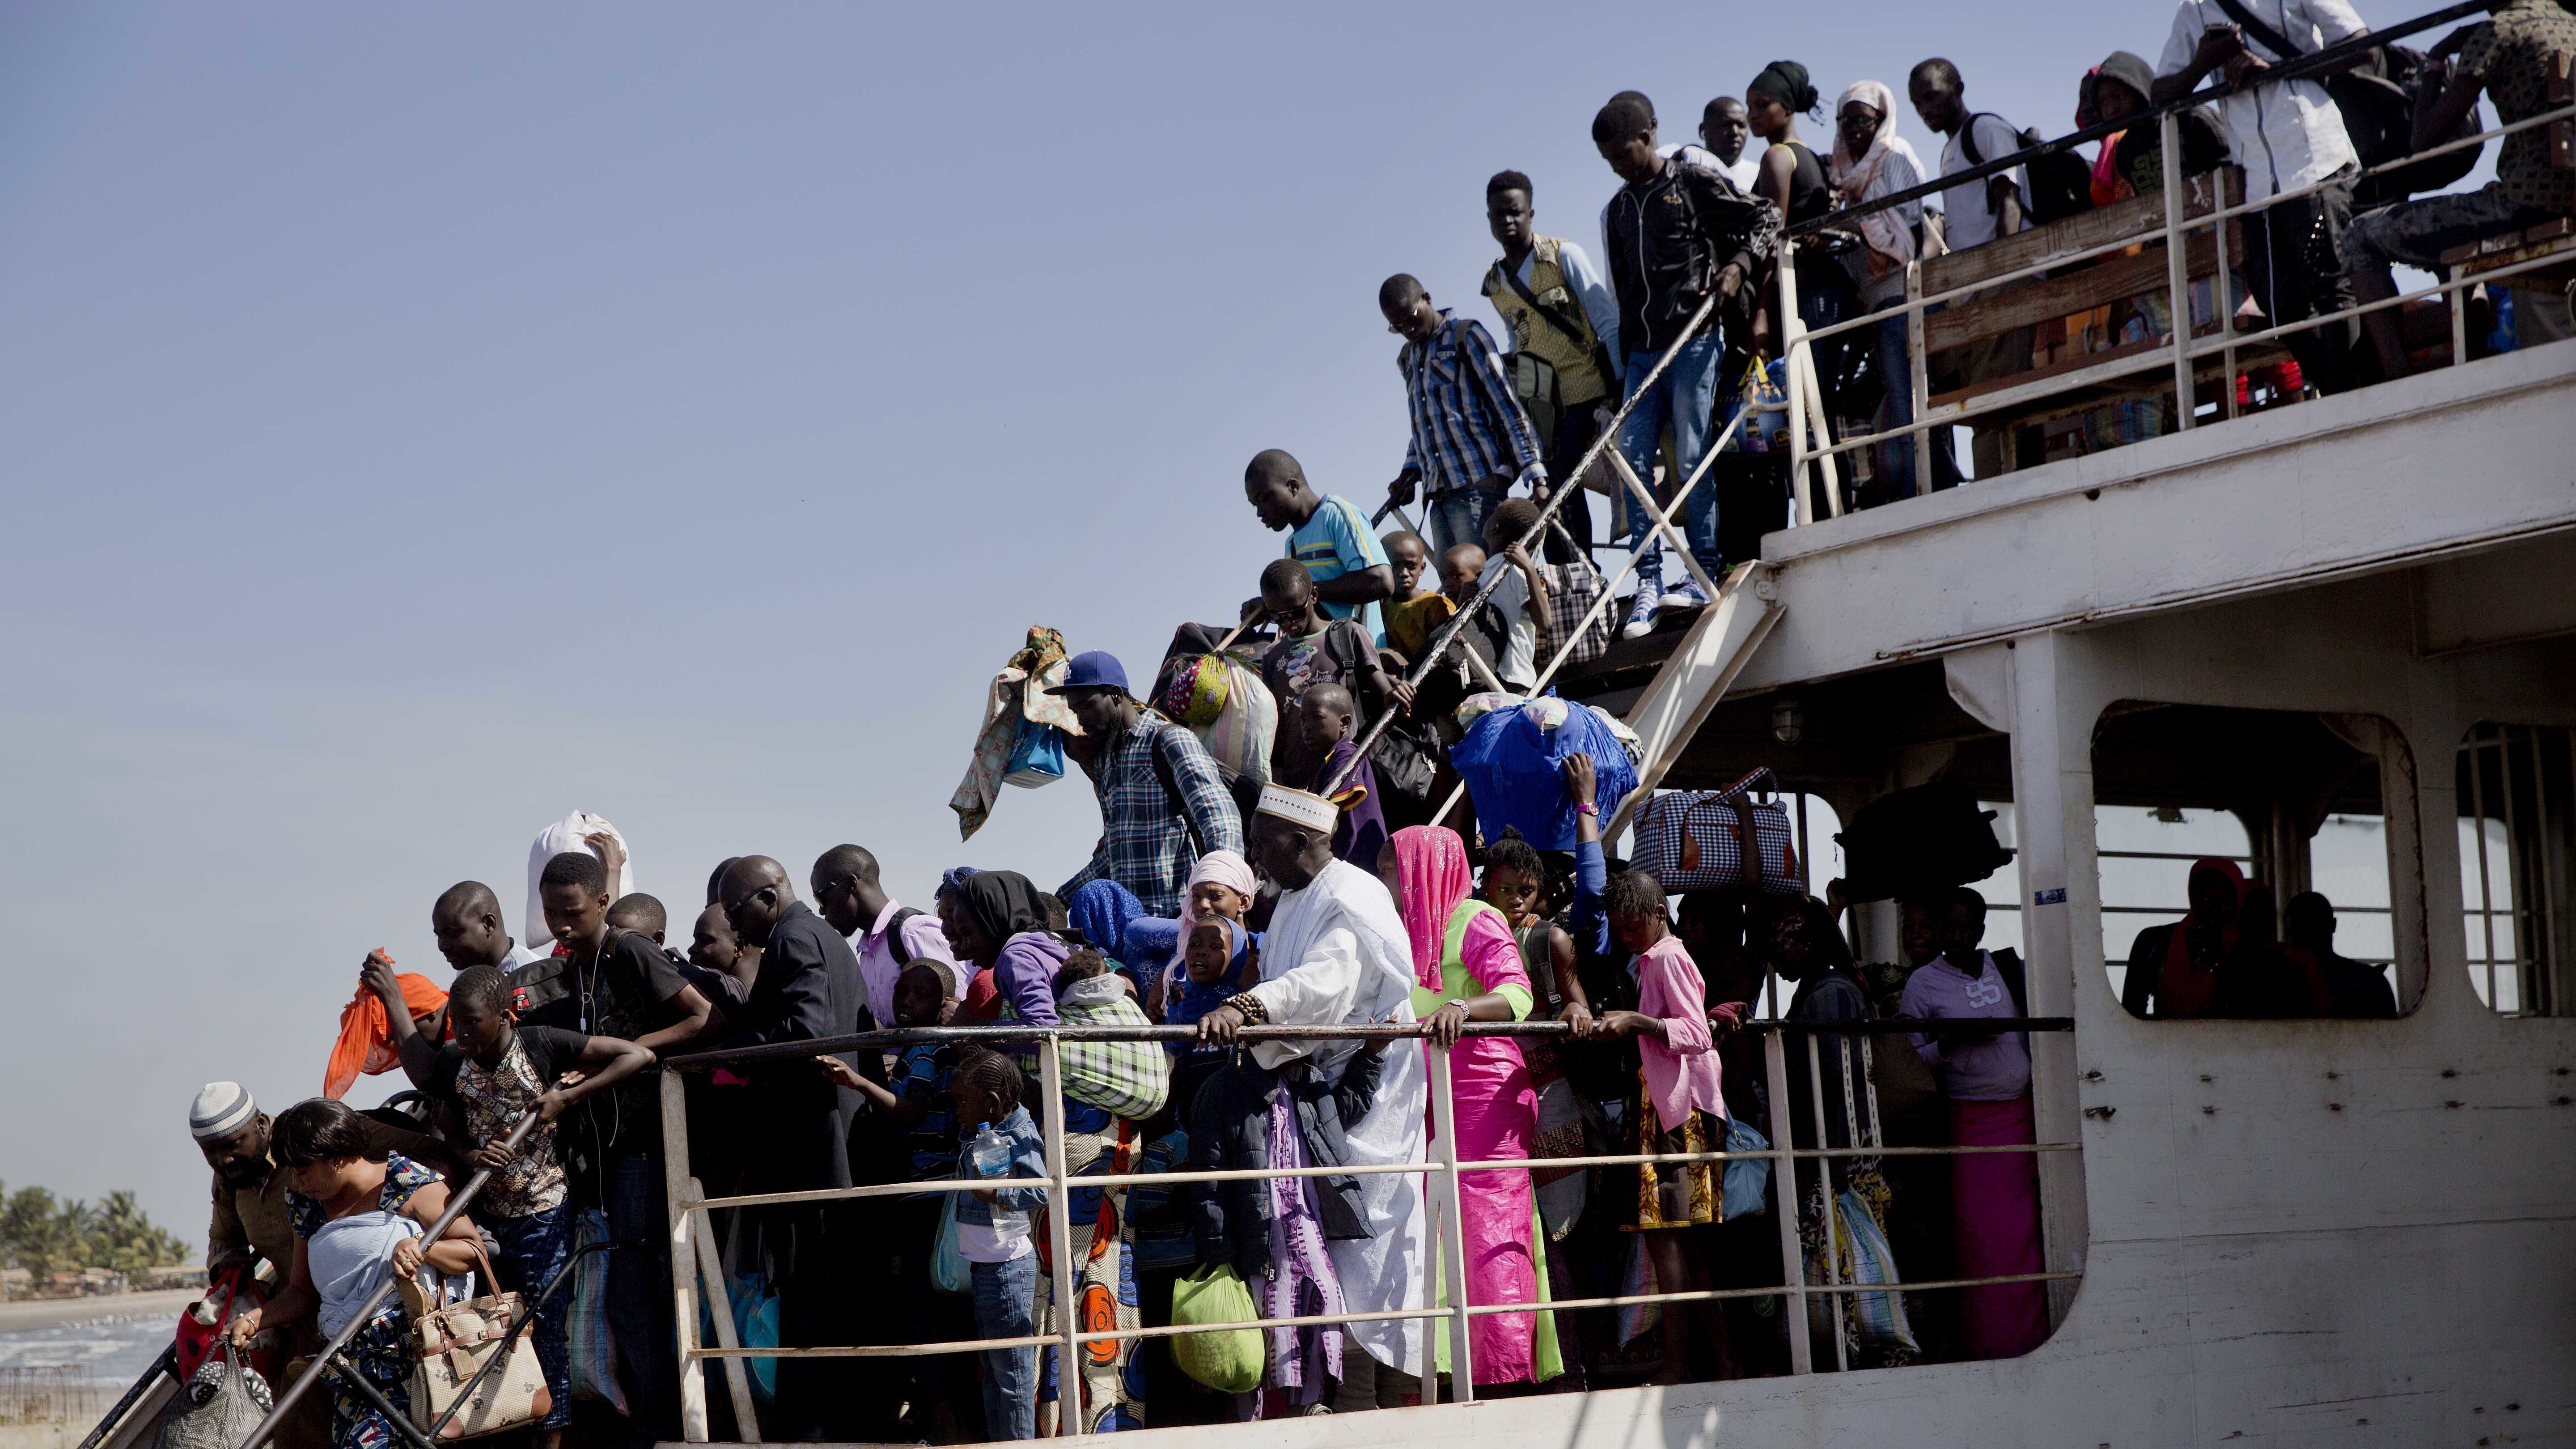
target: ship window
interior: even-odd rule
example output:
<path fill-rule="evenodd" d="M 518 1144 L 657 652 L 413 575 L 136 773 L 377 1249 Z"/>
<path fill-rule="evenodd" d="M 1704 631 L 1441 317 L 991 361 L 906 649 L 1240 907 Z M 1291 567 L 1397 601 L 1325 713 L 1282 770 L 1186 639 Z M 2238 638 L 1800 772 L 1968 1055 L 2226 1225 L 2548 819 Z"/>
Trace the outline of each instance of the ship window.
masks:
<path fill-rule="evenodd" d="M 2460 749 L 2456 782 L 2466 955 L 2473 989 L 2488 1007 L 2502 1014 L 2576 1016 L 2576 939 L 2571 939 L 2571 906 L 2576 903 L 2576 732 L 2565 728 L 2482 723 L 2470 729 Z"/>
<path fill-rule="evenodd" d="M 2095 731 L 2096 843 L 2103 954 L 2110 986 L 2132 1012 L 2163 1018 L 2199 1016 L 2387 1016 L 2412 1005 L 2422 974 L 2401 962 L 2396 861 L 2413 859 L 2411 825 L 2394 840 L 2382 795 L 2384 778 L 2411 779 L 2403 736 L 2377 717 L 2132 703 L 2108 710 Z M 2174 964 L 2174 929 L 2191 911 L 2196 861 L 2218 859 L 2241 880 L 2236 900 L 2214 906 L 2231 919 Z"/>

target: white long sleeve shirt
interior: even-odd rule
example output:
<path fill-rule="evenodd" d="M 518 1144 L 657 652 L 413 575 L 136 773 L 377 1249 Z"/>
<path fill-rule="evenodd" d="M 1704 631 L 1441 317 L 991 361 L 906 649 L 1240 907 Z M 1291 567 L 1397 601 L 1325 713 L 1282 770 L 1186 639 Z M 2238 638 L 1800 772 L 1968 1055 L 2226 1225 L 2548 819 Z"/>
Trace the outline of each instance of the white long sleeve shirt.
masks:
<path fill-rule="evenodd" d="M 2302 79 L 2259 83 L 2221 99 L 2215 109 L 2228 132 L 2235 162 L 2245 169 L 2248 202 L 2318 182 L 2358 159 L 2337 107 L 2319 80 Z M 2347 0 L 2242 0 L 2243 8 L 2281 33 L 2302 55 L 2362 33 L 2366 27 Z M 2189 66 L 2205 29 L 2234 23 L 2214 0 L 2182 0 L 2157 68 L 2158 79 L 2183 73 Z M 2244 37 L 2250 53 L 2274 65 L 2295 57 L 2278 55 L 2249 33 Z"/>

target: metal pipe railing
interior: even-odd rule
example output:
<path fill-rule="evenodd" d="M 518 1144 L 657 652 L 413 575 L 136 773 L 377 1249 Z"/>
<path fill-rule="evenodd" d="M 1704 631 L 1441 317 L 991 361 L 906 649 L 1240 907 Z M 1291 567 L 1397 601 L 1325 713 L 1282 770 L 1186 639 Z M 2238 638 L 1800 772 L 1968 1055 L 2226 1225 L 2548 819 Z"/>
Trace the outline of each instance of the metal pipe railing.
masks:
<path fill-rule="evenodd" d="M 1034 1044 L 1038 1049 L 1048 1177 L 1014 1181 L 1046 1190 L 1057 1302 L 1072 1305 L 1068 1197 L 1075 1189 L 1351 1175 L 1421 1174 L 1431 1214 L 1424 1271 L 1441 1277 L 1425 1284 L 1422 1307 L 1149 1328 L 1083 1327 L 1067 1310 L 1045 1332 L 1017 1337 L 838 1346 L 711 1346 L 697 1342 L 694 1281 L 705 1263 L 690 1240 L 708 1209 L 974 1190 L 990 1185 L 983 1179 L 947 1179 L 713 1198 L 685 1188 L 671 1202 L 675 1273 L 685 1312 L 679 1320 L 684 1436 L 697 1443 L 707 1438 L 705 1386 L 696 1364 L 759 1358 L 810 1360 L 913 1357 L 1006 1348 L 1053 1348 L 1063 1355 L 1056 1378 L 1066 1423 L 1079 1423 L 1083 1346 L 1208 1332 L 1390 1321 L 1444 1321 L 1449 1325 L 1452 1402 L 1475 1400 L 1471 1320 L 1501 1314 L 1776 1298 L 1788 1306 L 1793 1373 L 1814 1371 L 1807 1331 L 1810 1298 L 1822 1295 L 1836 1327 L 1837 1366 L 1847 1366 L 1839 1327 L 1852 1293 L 1903 1293 L 2079 1279 L 2073 1271 L 1886 1284 L 1844 1283 L 1834 1265 L 1837 1231 L 1827 1215 L 1826 1282 L 1808 1283 L 1796 1225 L 1801 1206 L 1796 1163 L 1828 1174 L 1836 1161 L 1888 1157 L 2078 1152 L 2078 1142 L 1893 1148 L 1879 1141 L 1874 1089 L 1856 1098 L 1850 1051 L 1857 1042 L 1864 1085 L 1871 1037 L 1920 1032 L 1986 1034 L 2073 1029 L 2070 1018 L 1893 1018 L 1840 1022 L 1757 1020 L 1743 1026 L 1763 1036 L 1772 1102 L 1792 1101 L 1783 1042 L 1805 1037 L 1815 1146 L 1798 1147 L 1784 1120 L 1774 1115 L 1775 1142 L 1754 1152 L 1618 1153 L 1575 1157 L 1460 1160 L 1447 1049 L 1427 1041 L 1432 1124 L 1424 1155 L 1411 1161 L 1340 1167 L 1078 1174 L 1065 1171 L 1060 1045 L 1070 1041 L 1195 1041 L 1195 1026 L 1000 1026 L 888 1029 L 765 1048 L 696 1053 L 666 1060 L 663 1080 L 665 1139 L 672 1180 L 689 1183 L 682 1080 L 692 1070 L 936 1041 Z M 1469 1302 L 1461 1193 L 1464 1175 L 1649 1164 L 1718 1166 L 1745 1159 L 1772 1163 L 1772 1208 L 1780 1217 L 1784 1283 L 1777 1286 L 1493 1304 Z M 1244 1027 L 1242 1041 L 1427 1039 L 1426 1024 Z M 1833 1147 L 1826 1131 L 1819 1038 L 1837 1038 L 1848 1146 Z M 1461 1036 L 1559 1038 L 1578 1034 L 1568 1021 L 1467 1022 Z"/>
<path fill-rule="evenodd" d="M 1618 435 L 1640 397 L 1669 370 L 1680 348 L 1697 335 L 1712 315 L 1719 299 L 1713 291 L 1698 307 L 1690 320 L 1635 387 L 1627 388 L 1618 408 L 1565 480 L 1550 480 L 1550 496 L 1520 543 L 1525 548 L 1543 545 L 1547 527 L 1567 500 L 1583 492 L 1579 482 L 1615 443 Z M 1417 688 L 1445 656 L 1452 643 L 1500 585 L 1504 574 L 1498 571 L 1489 579 L 1481 581 L 1476 593 L 1428 640 L 1420 658 L 1412 662 L 1405 679 L 1408 686 Z M 1352 758 L 1325 785 L 1321 793 L 1328 796 L 1338 792 L 1367 757 L 1393 719 L 1395 711 L 1382 709 L 1361 734 Z"/>
<path fill-rule="evenodd" d="M 2227 222 L 2336 187 L 2394 171 L 2423 159 L 2576 117 L 2576 105 L 2559 108 L 2434 146 L 2346 177 L 2338 176 L 2233 204 L 2215 187 L 2207 210 L 2191 212 L 2180 157 L 2179 114 L 2204 95 L 2103 124 L 2015 155 L 2022 160 L 2136 126 L 2151 116 L 2160 125 L 2164 184 L 2163 224 L 2041 258 L 2023 266 L 1926 296 L 1919 287 L 1919 262 L 1908 265 L 1907 294 L 1901 304 L 1810 330 L 1796 320 L 1794 238 L 1783 236 L 1780 270 L 1786 353 L 1811 356 L 1815 342 L 1881 325 L 1901 313 L 1907 319 L 1909 379 L 1915 405 L 1910 423 L 1809 447 L 1802 412 L 1792 407 L 1792 461 L 1800 487 L 1799 523 L 1814 521 L 1803 490 L 1806 463 L 1907 437 L 1915 441 L 1917 491 L 1929 491 L 1930 431 L 2021 408 L 2034 401 L 2167 366 L 2172 368 L 2177 432 L 2197 426 L 2197 363 L 2214 356 L 2226 360 L 2219 386 L 2221 416 L 2233 416 L 2233 361 L 2238 348 L 2311 331 L 2434 296 L 2446 297 L 2560 263 L 2558 256 L 2534 258 L 2409 292 L 2247 332 L 2235 329 L 2235 282 L 2228 265 Z M 2168 328 L 2162 345 L 2112 357 L 2073 373 L 1997 389 L 1987 396 L 1928 415 L 1928 352 L 1922 320 L 1931 309 L 2093 259 L 2150 245 L 2166 248 Z M 2198 343 L 2190 305 L 2190 234 L 2209 227 L 2215 252 L 2211 341 Z M 1802 235 L 1844 218 L 1891 207 L 2019 164 L 2014 157 L 1998 160 L 1859 205 L 1791 230 Z M 2352 52 L 2456 17 L 2478 7 L 2454 7 L 2389 31 L 2375 32 L 2339 48 Z M 2454 365 L 2467 360 L 2461 305 L 2451 300 Z M 2264 73 L 2267 83 L 2285 79 L 2286 65 Z"/>

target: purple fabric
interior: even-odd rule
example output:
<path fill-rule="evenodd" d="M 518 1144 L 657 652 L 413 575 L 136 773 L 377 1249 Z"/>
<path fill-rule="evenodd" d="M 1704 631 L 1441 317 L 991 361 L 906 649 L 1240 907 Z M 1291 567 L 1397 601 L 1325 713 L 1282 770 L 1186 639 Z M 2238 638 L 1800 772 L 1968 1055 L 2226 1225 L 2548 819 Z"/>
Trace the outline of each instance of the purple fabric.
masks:
<path fill-rule="evenodd" d="M 1270 1234 L 1272 1273 L 1253 1287 L 1264 1318 L 1311 1316 L 1342 1312 L 1344 1303 L 1315 1202 L 1313 1178 L 1275 1176 L 1266 1180 L 1272 1207 Z M 1285 1390 L 1288 1404 L 1300 1407 L 1317 1403 L 1333 1392 L 1341 1376 L 1341 1335 L 1331 1325 L 1269 1329 L 1269 1368 L 1265 1387 Z M 1273 1167 L 1299 1168 L 1311 1165 L 1285 1088 L 1274 1093 L 1269 1112 L 1269 1155 Z"/>
<path fill-rule="evenodd" d="M 1059 1025 L 1052 978 L 1070 956 L 1072 947 L 1048 935 L 1032 931 L 1015 935 L 1005 944 L 993 968 L 995 987 L 1012 1020 L 1041 1025 Z"/>
<path fill-rule="evenodd" d="M 1998 1032 L 1986 1038 L 1960 1044 L 1945 1055 L 1928 1034 L 1914 1034 L 1911 1039 L 1919 1054 L 1940 1073 L 1947 1096 L 1954 1102 L 2008 1102 L 2030 1091 L 2031 1067 L 2024 1038 L 2017 1032 Z M 1979 976 L 1972 978 L 1942 957 L 1914 971 L 1906 980 L 1900 1003 L 1903 1014 L 1920 1018 L 1963 1017 L 2009 1018 L 2017 1014 L 2010 991 L 1990 954 L 1979 952 Z"/>

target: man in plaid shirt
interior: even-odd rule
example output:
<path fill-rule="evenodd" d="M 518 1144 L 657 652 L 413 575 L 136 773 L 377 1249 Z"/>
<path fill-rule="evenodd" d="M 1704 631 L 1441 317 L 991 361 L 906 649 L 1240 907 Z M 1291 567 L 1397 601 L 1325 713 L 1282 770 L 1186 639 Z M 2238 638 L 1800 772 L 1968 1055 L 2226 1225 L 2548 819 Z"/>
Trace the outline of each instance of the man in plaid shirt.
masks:
<path fill-rule="evenodd" d="M 1406 385 L 1411 437 L 1403 468 L 1388 490 L 1393 503 L 1410 503 L 1418 483 L 1426 490 L 1426 522 L 1435 551 L 1482 541 L 1486 516 L 1514 482 L 1527 478 L 1538 491 L 1547 477 L 1534 429 L 1508 382 L 1498 350 L 1481 325 L 1435 307 L 1417 279 L 1400 273 L 1382 284 L 1378 302 L 1391 330 L 1406 340 L 1397 360 Z"/>
<path fill-rule="evenodd" d="M 1064 683 L 1048 691 L 1065 697 L 1088 739 L 1096 742 L 1092 772 L 1105 830 L 1089 864 L 1059 888 L 1058 897 L 1068 900 L 1087 883 L 1106 876 L 1135 894 L 1148 915 L 1179 917 L 1190 874 L 1202 849 L 1241 852 L 1244 842 L 1239 812 L 1212 759 L 1195 735 L 1141 705 L 1130 695 L 1123 665 L 1111 654 L 1095 651 L 1073 657 Z"/>

